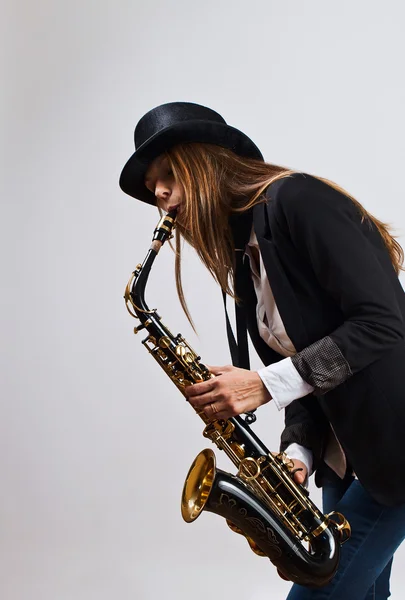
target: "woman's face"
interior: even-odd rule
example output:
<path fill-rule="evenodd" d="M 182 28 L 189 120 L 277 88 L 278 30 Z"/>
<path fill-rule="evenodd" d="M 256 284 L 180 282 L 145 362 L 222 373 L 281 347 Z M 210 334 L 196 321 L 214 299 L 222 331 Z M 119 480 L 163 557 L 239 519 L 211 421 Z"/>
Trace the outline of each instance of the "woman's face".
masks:
<path fill-rule="evenodd" d="M 181 211 L 181 205 L 184 199 L 182 188 L 179 183 L 175 182 L 174 176 L 169 166 L 167 158 L 165 154 L 160 154 L 149 166 L 145 175 L 145 185 L 156 197 L 158 206 L 162 209 L 167 212 L 176 208 L 178 209 L 178 215 Z"/>

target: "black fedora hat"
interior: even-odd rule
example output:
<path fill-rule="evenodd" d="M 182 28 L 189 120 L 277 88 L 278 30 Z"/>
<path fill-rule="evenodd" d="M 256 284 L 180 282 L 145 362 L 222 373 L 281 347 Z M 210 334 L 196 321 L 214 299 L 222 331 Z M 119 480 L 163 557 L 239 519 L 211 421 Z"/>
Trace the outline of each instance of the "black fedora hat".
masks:
<path fill-rule="evenodd" d="M 192 102 L 171 102 L 156 107 L 148 112 L 141 118 L 136 126 L 134 135 L 135 143 L 135 152 L 126 163 L 121 173 L 119 184 L 123 191 L 133 197 L 156 206 L 156 197 L 144 184 L 145 173 L 150 163 L 159 155 L 176 144 L 186 142 L 202 142 L 215 144 L 230 149 L 239 155 L 257 159 L 264 160 L 260 151 L 250 138 L 237 129 L 228 125 L 220 114 L 209 108 Z"/>

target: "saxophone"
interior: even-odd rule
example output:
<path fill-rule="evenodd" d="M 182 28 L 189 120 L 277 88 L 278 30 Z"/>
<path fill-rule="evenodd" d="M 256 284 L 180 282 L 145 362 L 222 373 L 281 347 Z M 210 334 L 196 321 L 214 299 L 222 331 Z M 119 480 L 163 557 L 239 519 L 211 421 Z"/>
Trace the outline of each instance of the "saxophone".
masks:
<path fill-rule="evenodd" d="M 267 556 L 276 567 L 281 577 L 303 586 L 314 587 L 324 586 L 333 578 L 339 563 L 340 547 L 350 536 L 350 526 L 342 514 L 335 512 L 325 515 L 311 502 L 307 489 L 294 481 L 294 464 L 284 453 L 272 455 L 241 416 L 210 422 L 202 411 L 196 411 L 205 423 L 203 434 L 230 458 L 238 470 L 236 476 L 216 468 L 215 453 L 209 448 L 199 453 L 192 464 L 185 481 L 181 501 L 181 514 L 186 523 L 194 521 L 204 509 L 224 517 L 232 531 L 244 535 L 252 550 L 258 555 Z M 133 333 L 144 329 L 149 333 L 142 343 L 183 394 L 186 386 L 214 377 L 180 333 L 175 336 L 162 322 L 156 308 L 150 311 L 144 299 L 144 292 L 152 265 L 162 245 L 171 237 L 175 224 L 176 211 L 172 211 L 160 219 L 154 231 L 152 243 L 142 265 L 138 264 L 126 287 L 124 297 L 128 312 L 140 321 Z"/>

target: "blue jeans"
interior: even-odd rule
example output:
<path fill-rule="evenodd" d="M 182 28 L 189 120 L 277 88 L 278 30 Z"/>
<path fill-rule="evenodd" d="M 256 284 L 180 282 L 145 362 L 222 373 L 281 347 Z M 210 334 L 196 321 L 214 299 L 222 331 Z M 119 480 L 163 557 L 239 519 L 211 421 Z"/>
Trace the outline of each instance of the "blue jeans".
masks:
<path fill-rule="evenodd" d="M 394 507 L 386 507 L 379 504 L 367 493 L 359 481 L 348 475 L 342 481 L 331 471 L 323 487 L 323 512 L 327 513 L 335 510 L 342 513 L 350 523 L 352 531 L 351 539 L 342 546 L 339 567 L 331 583 L 322 588 L 312 589 L 294 584 L 286 600 L 385 600 L 390 596 L 389 581 L 393 554 L 405 537 L 405 504 Z"/>

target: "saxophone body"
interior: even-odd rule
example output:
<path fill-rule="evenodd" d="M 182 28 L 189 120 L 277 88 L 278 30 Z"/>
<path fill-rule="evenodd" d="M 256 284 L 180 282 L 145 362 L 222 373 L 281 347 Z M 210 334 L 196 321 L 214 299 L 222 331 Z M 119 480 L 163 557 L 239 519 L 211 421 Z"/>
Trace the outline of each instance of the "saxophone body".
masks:
<path fill-rule="evenodd" d="M 209 421 L 203 412 L 197 412 L 206 425 L 202 434 L 227 455 L 237 469 L 237 474 L 233 475 L 216 468 L 214 451 L 206 449 L 199 453 L 190 467 L 184 486 L 181 501 L 182 517 L 187 522 L 193 522 L 203 510 L 223 516 L 233 531 L 243 535 L 255 553 L 269 558 L 283 578 L 304 586 L 319 587 L 326 585 L 334 576 L 339 563 L 340 545 L 350 537 L 350 525 L 340 513 L 323 514 L 310 499 L 306 489 L 294 481 L 294 464 L 283 452 L 273 456 L 241 416 L 223 420 Z M 175 222 L 175 210 L 161 219 L 155 229 L 151 246 L 143 263 L 138 264 L 127 285 L 124 296 L 128 312 L 140 321 L 134 332 L 145 329 L 149 335 L 141 342 L 182 393 L 188 385 L 207 380 L 213 376 L 181 334 L 174 335 L 163 323 L 155 308 L 151 311 L 144 300 L 144 292 L 151 267 L 162 245 L 171 235 Z"/>

